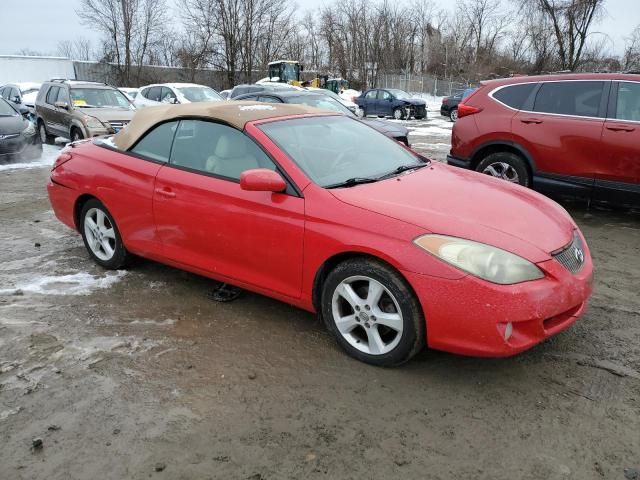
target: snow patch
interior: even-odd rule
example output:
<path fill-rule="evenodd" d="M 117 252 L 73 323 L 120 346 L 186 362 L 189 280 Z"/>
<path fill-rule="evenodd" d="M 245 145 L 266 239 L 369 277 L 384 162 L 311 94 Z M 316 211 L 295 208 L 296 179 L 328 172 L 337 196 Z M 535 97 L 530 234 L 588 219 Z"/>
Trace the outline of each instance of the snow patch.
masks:
<path fill-rule="evenodd" d="M 415 135 L 426 136 L 430 135 L 443 136 L 447 136 L 451 135 L 451 129 L 441 127 L 437 126 L 429 126 L 425 127 L 421 127 L 413 129 L 410 129 L 410 135 Z"/>
<path fill-rule="evenodd" d="M 241 106 L 238 108 L 242 111 L 250 111 L 269 110 L 275 110 L 275 107 L 268 105 L 249 105 L 247 106 Z"/>
<path fill-rule="evenodd" d="M 53 295 L 88 295 L 94 290 L 108 288 L 120 281 L 127 272 L 119 269 L 116 274 L 108 274 L 103 277 L 95 276 L 85 272 L 67 275 L 55 276 L 43 276 L 37 277 L 29 282 L 17 285 L 12 289 L 0 289 L 0 294 L 13 294 L 18 291 L 40 294 Z"/>
<path fill-rule="evenodd" d="M 43 145 L 43 153 L 41 158 L 33 161 L 27 162 L 9 163 L 0 165 L 0 172 L 4 171 L 20 169 L 29 169 L 45 167 L 50 167 L 54 162 L 60 153 L 60 148 L 58 147 L 47 145 Z"/>

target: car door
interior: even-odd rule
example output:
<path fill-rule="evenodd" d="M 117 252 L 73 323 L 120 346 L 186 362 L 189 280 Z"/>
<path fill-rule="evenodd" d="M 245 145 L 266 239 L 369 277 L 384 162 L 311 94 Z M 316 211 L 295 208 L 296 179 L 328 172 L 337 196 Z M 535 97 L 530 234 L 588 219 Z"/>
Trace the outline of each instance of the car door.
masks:
<path fill-rule="evenodd" d="M 640 205 L 640 82 L 619 81 L 613 83 L 607 118 L 604 123 L 602 134 L 602 144 L 604 155 L 595 173 L 595 184 L 594 195 L 599 200 Z"/>
<path fill-rule="evenodd" d="M 181 120 L 173 145 L 170 163 L 162 167 L 156 178 L 154 202 L 154 213 L 158 231 L 165 247 L 165 255 L 173 261 L 205 271 L 223 280 L 230 279 L 295 298 L 300 296 L 303 253 L 304 199 L 293 193 L 279 193 L 245 191 L 240 188 L 239 178 L 242 171 L 254 168 L 278 168 L 256 143 L 243 133 L 226 125 L 202 120 Z"/>
<path fill-rule="evenodd" d="M 543 177 L 553 183 L 556 193 L 563 193 L 591 195 L 594 176 L 603 155 L 601 138 L 610 81 L 562 81 L 541 82 L 529 100 L 529 105 L 525 105 L 512 119 L 512 134 L 515 142 L 523 146 L 533 161 L 537 176 Z"/>
<path fill-rule="evenodd" d="M 60 90 L 60 86 L 51 86 L 47 93 L 43 104 L 44 114 L 42 117 L 45 123 L 47 131 L 51 134 L 62 136 L 66 136 L 68 132 L 64 131 L 62 124 L 62 114 L 59 108 L 55 106 Z"/>
<path fill-rule="evenodd" d="M 393 113 L 393 102 L 394 98 L 392 94 L 385 90 L 379 90 L 377 98 L 377 113 L 380 115 L 391 116 Z"/>
<path fill-rule="evenodd" d="M 378 108 L 377 101 L 378 90 L 374 89 L 366 92 L 364 99 L 364 104 L 363 106 L 365 110 L 367 115 L 373 114 L 374 115 L 378 113 L 377 108 Z"/>
<path fill-rule="evenodd" d="M 56 102 L 62 102 L 69 106 L 69 108 L 65 109 L 58 107 L 57 108 L 59 114 L 61 134 L 69 139 L 70 137 L 71 122 L 72 118 L 71 109 L 72 107 L 68 89 L 61 86 L 58 91 Z"/>

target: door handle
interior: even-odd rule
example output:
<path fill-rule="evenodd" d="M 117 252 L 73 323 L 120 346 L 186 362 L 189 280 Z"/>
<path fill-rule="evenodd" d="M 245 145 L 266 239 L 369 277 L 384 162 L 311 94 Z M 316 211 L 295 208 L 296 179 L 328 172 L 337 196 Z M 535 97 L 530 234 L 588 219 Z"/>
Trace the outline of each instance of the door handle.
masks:
<path fill-rule="evenodd" d="M 522 123 L 529 124 L 539 124 L 543 123 L 543 121 L 539 119 L 535 118 L 524 118 L 520 120 Z"/>
<path fill-rule="evenodd" d="M 170 190 L 158 188 L 156 188 L 155 191 L 158 194 L 164 196 L 168 198 L 175 198 L 176 194 Z"/>
<path fill-rule="evenodd" d="M 612 124 L 613 125 L 608 125 L 605 127 L 609 130 L 614 131 L 620 131 L 631 132 L 635 130 L 635 127 L 624 125 Z"/>

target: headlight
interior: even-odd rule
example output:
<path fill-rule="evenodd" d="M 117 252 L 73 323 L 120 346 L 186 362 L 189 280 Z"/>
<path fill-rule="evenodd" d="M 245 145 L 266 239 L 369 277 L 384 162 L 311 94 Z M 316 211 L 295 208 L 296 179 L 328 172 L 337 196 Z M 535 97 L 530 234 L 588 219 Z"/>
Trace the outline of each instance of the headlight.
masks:
<path fill-rule="evenodd" d="M 434 234 L 428 234 L 417 238 L 414 243 L 425 250 L 452 265 L 471 274 L 491 282 L 499 284 L 511 284 L 543 278 L 544 274 L 537 266 L 525 259 L 509 252 L 489 245 L 460 238 Z"/>
<path fill-rule="evenodd" d="M 88 128 L 93 129 L 99 128 L 104 130 L 105 126 L 96 118 L 91 116 L 85 115 L 84 114 L 83 121 L 83 122 Z"/>
<path fill-rule="evenodd" d="M 25 129 L 21 132 L 25 136 L 33 136 L 36 132 L 35 128 L 32 122 L 28 121 L 27 120 L 27 125 Z"/>

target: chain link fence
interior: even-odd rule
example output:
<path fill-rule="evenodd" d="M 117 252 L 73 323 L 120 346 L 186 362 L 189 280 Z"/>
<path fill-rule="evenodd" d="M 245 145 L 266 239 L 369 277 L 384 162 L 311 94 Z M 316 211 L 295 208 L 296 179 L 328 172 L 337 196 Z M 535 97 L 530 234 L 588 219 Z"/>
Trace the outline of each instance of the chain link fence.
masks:
<path fill-rule="evenodd" d="M 437 96 L 450 96 L 470 87 L 470 84 L 440 79 L 436 77 L 425 75 L 382 74 L 379 78 L 377 87 L 384 88 L 394 88 L 413 93 L 425 93 Z"/>

